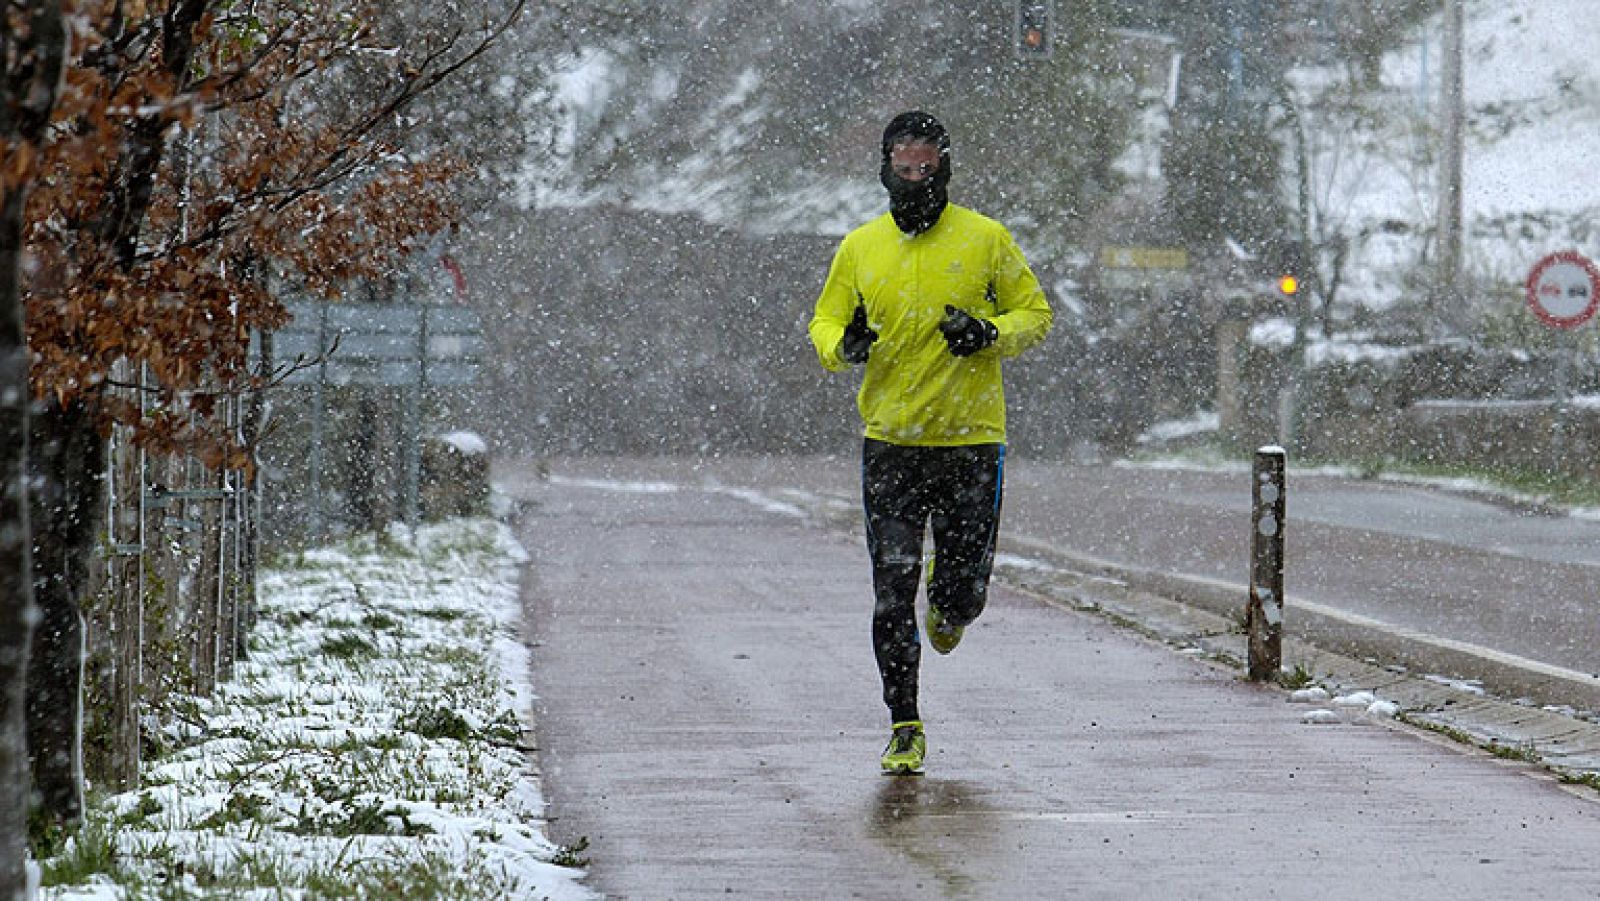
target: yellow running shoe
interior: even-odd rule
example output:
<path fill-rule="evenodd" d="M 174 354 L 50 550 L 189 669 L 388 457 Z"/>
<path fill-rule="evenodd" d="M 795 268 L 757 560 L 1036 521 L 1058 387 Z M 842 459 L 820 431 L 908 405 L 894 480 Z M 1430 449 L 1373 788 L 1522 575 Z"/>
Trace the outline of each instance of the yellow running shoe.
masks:
<path fill-rule="evenodd" d="M 913 774 L 922 772 L 926 751 L 926 742 L 923 725 L 919 720 L 894 723 L 891 738 L 881 758 L 882 769 L 888 774 Z"/>
<path fill-rule="evenodd" d="M 930 647 L 941 655 L 948 655 L 960 642 L 964 633 L 964 627 L 951 624 L 944 618 L 944 614 L 937 606 L 930 603 L 927 610 L 926 622 Z"/>

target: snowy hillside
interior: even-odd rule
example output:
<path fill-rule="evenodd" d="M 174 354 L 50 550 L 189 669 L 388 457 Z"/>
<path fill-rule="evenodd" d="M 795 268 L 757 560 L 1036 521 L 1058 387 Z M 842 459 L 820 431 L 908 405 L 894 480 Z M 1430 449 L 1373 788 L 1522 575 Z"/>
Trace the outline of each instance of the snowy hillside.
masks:
<path fill-rule="evenodd" d="M 756 171 L 767 152 L 756 137 L 762 117 L 773 113 L 761 71 L 735 66 L 690 79 L 665 60 L 644 86 L 626 56 L 590 46 L 557 65 L 541 103 L 556 112 L 555 124 L 537 143 L 546 150 L 528 166 L 519 200 L 534 209 L 614 204 L 661 212 L 686 212 L 748 232 L 836 235 L 882 209 L 874 173 L 849 167 L 801 172 L 791 180 Z M 1547 252 L 1571 247 L 1600 254 L 1594 226 L 1600 194 L 1589 175 L 1600 161 L 1594 135 L 1600 122 L 1600 29 L 1583 26 L 1600 8 L 1600 0 L 1512 0 L 1467 4 L 1465 82 L 1468 119 L 1465 153 L 1465 273 L 1486 295 L 1513 292 L 1535 260 Z M 1382 310 L 1426 292 L 1437 201 L 1442 23 L 1437 14 L 1401 41 L 1384 62 L 1380 89 L 1354 91 L 1343 68 L 1301 68 L 1291 75 L 1310 148 L 1315 237 L 1325 248 L 1342 238 L 1350 247 L 1338 303 Z M 1124 149 L 1116 168 L 1148 171 L 1159 164 L 1160 106 L 1148 106 L 1133 132 L 1143 144 Z M 668 166 L 638 166 L 641 140 L 651 122 L 667 121 L 691 153 Z M 852 104 L 850 133 L 827 134 L 825 140 L 870 164 L 873 131 Z M 1014 224 L 1059 219 L 1061 210 L 1021 210 L 1007 215 Z M 1285 132 L 1285 195 L 1294 204 L 1294 144 Z M 685 108 L 683 94 L 692 90 L 723 92 Z M 591 169 L 597 146 L 617 168 Z M 966 155 L 985 139 L 967 134 Z M 834 110 L 809 127 L 821 130 Z M 817 98 L 819 112 L 834 100 Z M 836 33 L 818 40 L 846 41 Z"/>
<path fill-rule="evenodd" d="M 555 113 L 552 126 L 535 143 L 543 149 L 525 166 L 516 201 L 525 208 L 566 208 L 619 205 L 661 214 L 693 213 L 713 223 L 756 233 L 840 234 L 880 209 L 874 172 L 852 180 L 814 174 L 803 191 L 751 191 L 750 146 L 757 121 L 770 114 L 760 97 L 761 77 L 749 69 L 734 74 L 726 96 L 687 117 L 673 106 L 681 102 L 682 74 L 666 67 L 656 71 L 644 96 L 636 96 L 630 62 L 611 50 L 591 47 L 570 55 L 556 66 L 541 102 Z M 649 129 L 669 120 L 676 138 L 698 149 L 668 168 L 646 165 L 642 178 L 625 165 L 596 179 L 583 168 L 596 153 L 616 155 L 634 142 L 653 145 L 660 140 Z"/>
<path fill-rule="evenodd" d="M 1600 190 L 1591 177 L 1600 159 L 1594 135 L 1600 120 L 1600 29 L 1578 26 L 1600 10 L 1595 0 L 1515 0 L 1502 4 L 1467 4 L 1464 79 L 1468 121 L 1464 154 L 1465 271 L 1489 291 L 1518 284 L 1534 261 L 1547 252 L 1572 247 L 1594 255 L 1598 250 L 1593 223 L 1600 210 Z M 1383 90 L 1376 96 L 1337 98 L 1336 74 L 1323 71 L 1297 72 L 1297 95 L 1312 108 L 1307 130 L 1314 156 L 1314 194 L 1325 231 L 1341 230 L 1353 244 L 1347 287 L 1353 298 L 1368 306 L 1386 307 L 1408 291 L 1406 276 L 1423 258 L 1437 213 L 1435 196 L 1442 26 L 1435 16 L 1403 50 L 1390 54 L 1383 68 Z"/>
<path fill-rule="evenodd" d="M 1469 17 L 1466 89 L 1474 130 L 1467 158 L 1467 210 L 1476 218 L 1514 215 L 1532 210 L 1593 211 L 1600 206 L 1600 189 L 1593 177 L 1600 155 L 1595 132 L 1600 123 L 1600 30 L 1592 22 L 1600 7 L 1594 0 L 1523 0 L 1503 6 L 1476 3 L 1477 14 Z"/>
<path fill-rule="evenodd" d="M 917 4 L 909 0 L 783 0 L 762 4 L 725 0 L 638 9 L 623 27 L 598 27 L 550 60 L 543 92 L 527 101 L 530 150 L 516 196 L 528 207 L 623 206 L 659 214 L 690 213 L 749 234 L 839 234 L 883 209 L 876 144 L 886 121 L 906 108 L 935 110 L 954 136 L 959 201 L 1000 216 L 1016 230 L 1050 222 L 1058 233 L 1088 213 L 1110 185 L 1108 150 L 1122 146 L 1131 97 L 1122 50 L 1096 6 L 1074 12 L 1072 27 L 1063 27 L 1057 65 L 1018 60 L 1011 39 L 1012 16 L 1006 4 Z"/>

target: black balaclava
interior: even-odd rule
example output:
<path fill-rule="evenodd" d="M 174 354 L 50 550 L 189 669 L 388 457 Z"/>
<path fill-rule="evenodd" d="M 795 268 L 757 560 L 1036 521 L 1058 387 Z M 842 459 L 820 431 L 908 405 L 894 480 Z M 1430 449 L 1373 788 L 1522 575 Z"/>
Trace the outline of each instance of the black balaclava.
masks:
<path fill-rule="evenodd" d="M 951 173 L 949 134 L 935 117 L 925 112 L 909 111 L 896 116 L 889 124 L 882 135 L 880 180 L 890 195 L 890 211 L 900 231 L 913 235 L 927 231 L 936 223 L 948 203 L 946 187 Z M 921 181 L 911 181 L 895 176 L 891 169 L 891 152 L 896 143 L 910 140 L 921 140 L 935 145 L 939 150 L 939 169 Z"/>

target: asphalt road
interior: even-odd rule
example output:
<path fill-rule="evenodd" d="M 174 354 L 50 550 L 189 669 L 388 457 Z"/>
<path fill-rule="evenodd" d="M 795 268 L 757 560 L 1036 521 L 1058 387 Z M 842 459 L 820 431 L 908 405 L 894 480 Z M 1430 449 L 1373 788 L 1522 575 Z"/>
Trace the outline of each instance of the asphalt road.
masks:
<path fill-rule="evenodd" d="M 1367 480 L 1290 473 L 1287 489 L 1285 586 L 1292 619 L 1296 602 L 1454 645 L 1466 645 L 1570 671 L 1575 685 L 1587 679 L 1593 691 L 1566 699 L 1579 708 L 1589 705 L 1600 685 L 1600 522 L 1550 514 L 1431 488 Z M 1006 525 L 1011 534 L 1119 564 L 1238 585 L 1240 598 L 1249 579 L 1249 474 L 1093 466 L 1044 465 L 1021 462 L 1008 472 Z M 1458 670 L 1447 675 L 1472 679 L 1482 674 Z"/>
<path fill-rule="evenodd" d="M 926 777 L 879 776 L 876 759 L 888 731 L 869 644 L 870 576 L 859 537 L 822 527 L 784 507 L 785 486 L 848 492 L 853 463 L 833 467 L 570 461 L 551 463 L 551 479 L 528 467 L 502 467 L 498 483 L 523 503 L 517 532 L 532 557 L 523 589 L 533 656 L 542 765 L 556 840 L 590 839 L 591 883 L 612 898 L 1352 898 L 1596 898 L 1592 850 L 1600 845 L 1600 805 L 1510 765 L 1359 716 L 1339 725 L 1310 725 L 1285 696 L 1081 614 L 1002 587 L 955 655 L 924 655 L 924 715 L 929 724 L 930 758 Z M 1153 532 L 1173 529 L 1133 491 L 1117 494 Z M 1192 537 L 1225 541 L 1228 499 Z M 1012 488 L 1007 501 L 1013 527 L 1037 516 Z"/>

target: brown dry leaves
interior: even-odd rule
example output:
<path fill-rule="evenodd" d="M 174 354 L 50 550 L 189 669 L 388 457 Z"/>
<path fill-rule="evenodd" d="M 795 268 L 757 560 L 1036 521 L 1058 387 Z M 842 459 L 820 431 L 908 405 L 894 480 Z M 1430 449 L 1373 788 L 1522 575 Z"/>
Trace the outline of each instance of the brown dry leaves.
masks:
<path fill-rule="evenodd" d="M 25 294 L 34 392 L 61 401 L 92 400 L 109 420 L 136 426 L 136 439 L 152 449 L 188 449 L 216 462 L 239 462 L 245 455 L 217 418 L 217 397 L 260 387 L 246 361 L 251 331 L 283 326 L 287 314 L 262 277 L 267 266 L 319 293 L 335 295 L 353 280 L 380 278 L 431 235 L 449 227 L 455 214 L 448 185 L 462 168 L 448 159 L 411 160 L 378 137 L 370 124 L 387 97 L 370 98 L 372 109 L 310 102 L 329 83 L 329 63 L 348 51 L 351 20 L 318 4 L 270 6 L 276 17 L 243 20 L 205 15 L 196 26 L 194 54 L 181 83 L 162 66 L 163 20 L 174 2 L 121 2 L 123 27 L 116 30 L 110 0 L 84 0 L 78 6 L 71 58 L 49 145 L 37 161 L 7 149 L 5 170 L 26 173 L 33 162 L 27 245 L 35 264 Z M 109 374 L 120 359 L 143 365 L 160 388 L 143 406 L 125 393 L 107 392 Z M 140 136 L 158 135 L 159 162 L 146 186 L 138 184 Z"/>

